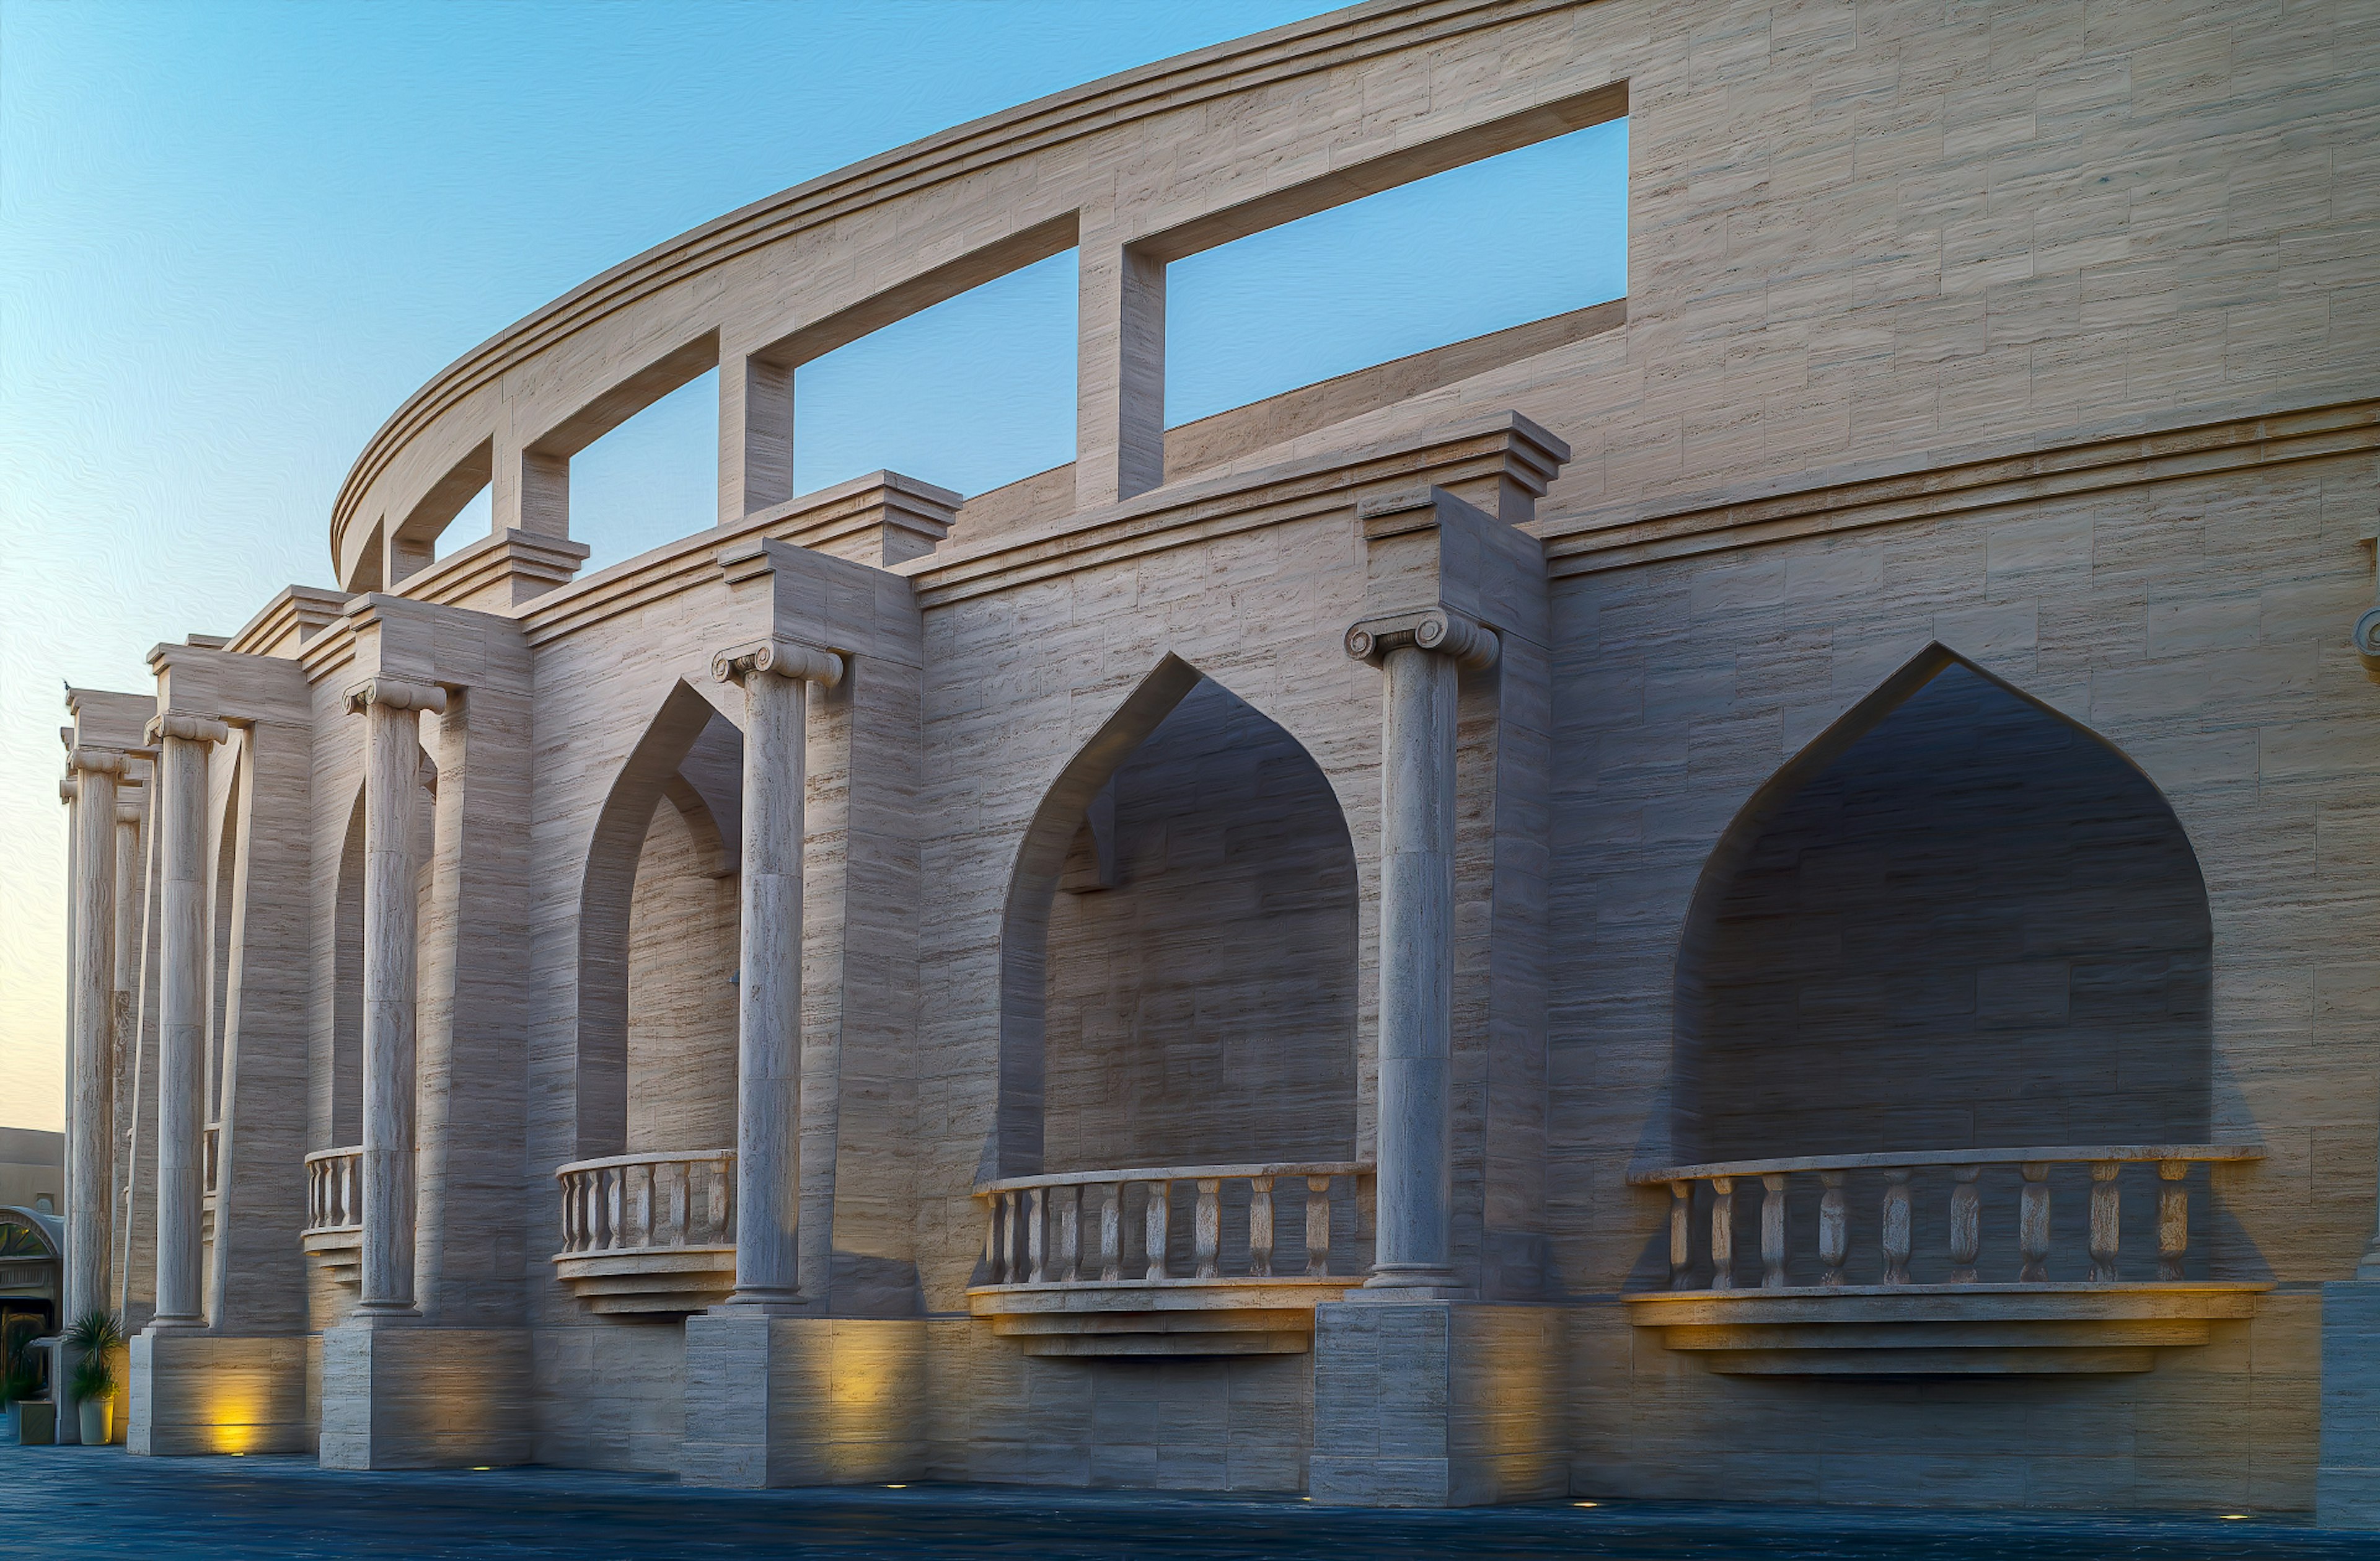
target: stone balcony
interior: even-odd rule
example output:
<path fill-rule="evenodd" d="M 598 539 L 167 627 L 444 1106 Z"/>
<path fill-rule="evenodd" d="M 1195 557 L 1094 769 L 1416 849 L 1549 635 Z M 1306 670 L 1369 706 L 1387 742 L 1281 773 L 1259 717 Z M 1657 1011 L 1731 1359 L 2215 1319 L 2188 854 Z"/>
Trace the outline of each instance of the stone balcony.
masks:
<path fill-rule="evenodd" d="M 1315 1308 L 1362 1284 L 1367 1262 L 1333 1243 L 1333 1225 L 1360 1227 L 1358 1201 L 1370 1165 L 1344 1162 L 1181 1166 L 1070 1173 L 1004 1179 L 977 1189 L 988 1218 L 982 1281 L 967 1291 L 971 1313 L 1032 1355 L 1176 1357 L 1301 1353 L 1311 1348 Z M 1187 1273 L 1179 1273 L 1172 1222 L 1174 1187 L 1191 1187 Z M 1293 1200 L 1286 1243 L 1277 1201 L 1283 1193 Z"/>
<path fill-rule="evenodd" d="M 215 1233 L 220 1169 L 220 1123 L 209 1123 L 203 1128 L 201 1142 L 202 1179 L 201 1216 L 201 1241 L 212 1241 Z"/>
<path fill-rule="evenodd" d="M 559 1167 L 563 1250 L 552 1258 L 558 1278 L 570 1287 L 587 1311 L 598 1313 L 685 1315 L 725 1299 L 734 1287 L 735 1272 L 735 1154 L 732 1149 L 632 1154 L 577 1162 Z"/>
<path fill-rule="evenodd" d="M 2257 1146 L 2101 1145 L 1864 1154 L 1702 1164 L 1642 1172 L 1630 1180 L 1670 1189 L 1670 1290 L 1624 1296 L 1633 1322 L 1722 1374 L 1915 1376 L 2118 1373 L 2151 1371 L 2161 1349 L 2209 1343 L 2215 1323 L 2249 1317 L 2266 1282 L 2190 1274 L 2189 1184 L 2193 1165 L 2234 1165 L 2263 1158 Z M 2051 1175 L 2058 1166 L 2089 1167 L 2087 1273 L 2054 1280 Z M 2122 1170 L 2134 1164 L 2155 1168 L 2155 1268 L 2122 1252 Z M 2019 1172 L 2013 1274 L 1984 1253 L 1985 1171 L 1997 1167 Z M 1757 1287 L 1739 1286 L 1737 1183 L 1760 1184 Z M 1947 1187 L 1940 1252 L 1916 1253 L 1919 1177 Z M 1850 1181 L 1880 1186 L 1875 1253 L 1852 1252 Z M 1815 1252 L 1789 1240 L 1788 1207 L 1799 1177 L 1818 1180 Z M 1707 1189 L 1707 1241 L 1696 1251 L 1698 1190 Z"/>
<path fill-rule="evenodd" d="M 362 1213 L 361 1146 L 346 1146 L 310 1153 L 305 1160 L 308 1186 L 308 1218 L 300 1242 L 309 1258 L 337 1283 L 351 1287 L 359 1286 Z"/>

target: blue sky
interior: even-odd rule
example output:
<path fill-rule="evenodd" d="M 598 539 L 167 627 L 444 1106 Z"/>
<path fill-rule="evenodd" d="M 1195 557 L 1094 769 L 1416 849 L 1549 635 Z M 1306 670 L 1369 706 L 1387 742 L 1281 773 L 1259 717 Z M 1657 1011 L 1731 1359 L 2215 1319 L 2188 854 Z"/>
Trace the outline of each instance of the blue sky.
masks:
<path fill-rule="evenodd" d="M 368 436 L 407 394 L 452 359 L 586 277 L 722 212 L 916 137 L 1109 73 L 1329 9 L 1298 0 L 716 5 L 689 0 L 587 4 L 107 5 L 0 6 L 0 1126 L 56 1127 L 60 1110 L 65 816 L 55 799 L 60 683 L 142 690 L 149 646 L 192 631 L 229 633 L 288 582 L 328 583 L 327 518 L 339 482 Z M 1170 278 L 1168 411 L 1178 421 L 1386 358 L 1621 294 L 1624 126 L 1609 126 L 1176 263 Z M 971 493 L 1072 458 L 1074 266 L 1066 254 L 1002 280 L 804 368 L 795 476 L 804 490 L 883 466 Z M 602 566 L 711 521 L 713 385 L 709 375 L 626 424 L 573 462 L 574 527 Z M 468 540 L 478 509 L 441 546 Z"/>

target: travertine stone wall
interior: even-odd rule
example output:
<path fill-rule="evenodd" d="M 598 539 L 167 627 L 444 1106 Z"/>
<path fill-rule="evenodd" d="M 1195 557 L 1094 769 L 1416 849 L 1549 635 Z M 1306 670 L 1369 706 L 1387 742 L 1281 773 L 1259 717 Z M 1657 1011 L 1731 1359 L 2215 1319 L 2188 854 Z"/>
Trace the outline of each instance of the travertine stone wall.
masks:
<path fill-rule="evenodd" d="M 1624 1185 L 1626 1167 L 1668 1158 L 1676 961 L 1697 878 L 1733 817 L 1786 761 L 1934 642 L 2083 724 L 2136 764 L 2177 813 L 2206 884 L 2213 947 L 2209 1136 L 2265 1144 L 2265 1162 L 2216 1174 L 2192 1205 L 2214 1262 L 2279 1282 L 2251 1323 L 2218 1325 L 2214 1345 L 2168 1358 L 2152 1373 L 2035 1386 L 1753 1382 L 1710 1375 L 1590 1302 L 1572 1324 L 1573 1486 L 1582 1494 L 1706 1494 L 1713 1483 L 1761 1499 L 2307 1508 L 2313 1500 L 2321 1281 L 2350 1272 L 2371 1229 L 2374 968 L 2354 924 L 2374 907 L 2360 855 L 2372 821 L 2357 778 L 2380 758 L 2370 686 L 2341 630 L 2371 597 L 2370 555 L 2354 541 L 2380 498 L 2380 470 L 2362 454 L 2252 476 L 2179 482 L 1557 581 L 1556 1001 L 1552 1028 L 1553 1195 L 1574 1209 L 1554 1237 L 1567 1289 L 1584 1299 L 1656 1267 L 1661 1196 Z M 2010 1238 L 1986 1224 L 1986 1260 L 2006 1260 Z"/>
<path fill-rule="evenodd" d="M 553 1460 L 670 1470 L 693 1433 L 721 1478 L 878 1475 L 1298 1490 L 1382 1499 L 1628 1494 L 2302 1510 L 2368 1467 L 2352 1435 L 2317 1454 L 2322 1404 L 2354 1405 L 2367 1306 L 2317 1291 L 2352 1272 L 2373 1224 L 2375 695 L 2344 635 L 2372 598 L 2380 284 L 2380 33 L 2346 0 L 2245 12 L 2207 0 L 1948 9 L 1931 0 L 1776 7 L 1723 0 L 1428 0 L 1366 6 L 1030 104 L 760 203 L 619 267 L 470 355 L 407 406 L 360 457 L 333 521 L 337 578 L 416 595 L 285 592 L 234 643 L 295 668 L 287 735 L 263 723 L 209 760 L 221 1098 L 238 1124 L 223 1252 L 233 1261 L 307 1149 L 355 1141 L 358 923 L 342 886 L 363 752 L 343 690 L 379 674 L 447 689 L 448 713 L 422 721 L 419 1290 L 433 1327 L 343 1330 L 349 1293 L 313 1274 L 305 1296 L 310 1414 L 330 1462 Z M 1471 1301 L 1336 1311 L 1314 1356 L 1152 1363 L 1027 1358 L 964 1313 L 983 1244 L 981 1178 L 1106 1159 L 1377 1152 L 1382 679 L 1341 637 L 1410 585 L 1493 628 L 1501 654 L 1459 682 L 1449 1091 L 1452 1273 Z M 1667 1201 L 1626 1174 L 1686 1152 L 2150 1133 L 2267 1146 L 2191 1187 L 2195 1262 L 2276 1284 L 2255 1313 L 2139 1376 L 1949 1383 L 1750 1381 L 1714 1374 L 1629 1325 L 1614 1293 L 1658 1278 Z M 664 903 L 735 840 L 735 697 L 708 675 L 715 652 L 782 633 L 847 664 L 808 717 L 798 1316 L 683 1323 L 592 1316 L 552 1278 L 556 1165 L 719 1121 L 722 1076 L 685 1048 L 717 1027 L 720 916 Z M 1344 197 L 1623 111 L 1631 122 L 1626 308 L 1284 397 L 1168 439 L 1161 429 L 1162 262 Z M 1080 461 L 967 515 L 955 494 L 892 476 L 792 498 L 785 389 L 802 356 L 1072 244 L 1084 259 Z M 722 528 L 569 581 L 567 453 L 712 362 L 722 369 Z M 1852 745 L 1721 865 L 1707 938 L 1692 913 L 1732 820 L 1810 744 L 1924 654 L 1954 655 L 2087 729 L 2037 748 L 1961 672 Z M 136 1323 L 154 1295 L 158 882 L 152 845 L 128 1107 L 127 1297 Z M 1072 894 L 1065 848 L 1116 769 L 1120 886 Z M 415 573 L 431 534 L 487 479 L 501 536 Z M 267 945 L 303 938 L 302 994 L 263 981 Z M 307 1059 L 254 1063 L 302 1000 Z M 1217 1009 L 1276 1052 L 1205 1051 Z M 1792 938 L 1751 940 L 1743 916 L 1780 899 Z M 2009 1246 L 2005 1193 L 1985 1213 L 1987 1262 Z"/>
<path fill-rule="evenodd" d="M 1044 1155 L 1048 1170 L 1348 1158 L 1354 1149 L 1355 868 L 1338 805 L 1320 772 L 1289 735 L 1210 679 L 1178 703 L 1111 781 L 1114 887 L 1057 894 L 1049 928 Z"/>
<path fill-rule="evenodd" d="M 714 819 L 687 786 L 657 803 L 637 869 L 628 930 L 626 1152 L 728 1148 L 735 1143 L 735 976 L 738 921 L 735 878 L 722 871 L 724 855 Z"/>

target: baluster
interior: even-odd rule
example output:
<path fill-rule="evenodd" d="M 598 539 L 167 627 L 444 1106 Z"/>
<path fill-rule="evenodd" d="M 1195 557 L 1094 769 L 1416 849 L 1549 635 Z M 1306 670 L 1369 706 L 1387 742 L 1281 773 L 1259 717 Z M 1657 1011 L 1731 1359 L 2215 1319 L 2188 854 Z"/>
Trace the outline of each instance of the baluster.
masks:
<path fill-rule="evenodd" d="M 1220 1178 L 1197 1178 L 1194 1220 L 1194 1250 L 1196 1276 L 1202 1279 L 1219 1278 L 1220 1229 Z"/>
<path fill-rule="evenodd" d="M 988 1286 L 1004 1283 L 1000 1239 L 1000 1194 L 992 1193 L 984 1197 L 986 1225 L 983 1255 L 984 1270 Z"/>
<path fill-rule="evenodd" d="M 1305 1178 L 1307 1189 L 1305 1217 L 1306 1272 L 1309 1276 L 1320 1277 L 1328 1274 L 1330 1245 L 1330 1177 L 1309 1176 Z"/>
<path fill-rule="evenodd" d="M 727 1219 L 728 1178 L 725 1162 L 714 1159 L 707 1163 L 705 1202 L 707 1221 L 707 1239 L 710 1244 L 726 1244 L 732 1241 L 732 1233 Z"/>
<path fill-rule="evenodd" d="M 2184 1276 L 2184 1260 L 2188 1246 L 2188 1192 L 2184 1181 L 2191 1166 L 2184 1161 L 2160 1161 L 2157 1167 L 2160 1183 L 2158 1211 L 2159 1258 L 2158 1276 L 2161 1281 L 2180 1281 Z"/>
<path fill-rule="evenodd" d="M 1166 1262 L 1170 1208 L 1170 1181 L 1154 1181 L 1147 1184 L 1148 1194 L 1145 1211 L 1144 1249 L 1147 1263 L 1145 1278 L 1152 1282 L 1167 1277 Z"/>
<path fill-rule="evenodd" d="M 1882 1244 L 1886 1263 L 1885 1284 L 1906 1285 L 1911 1278 L 1908 1265 L 1912 1249 L 1911 1170 L 1904 1168 L 1887 1168 L 1884 1173 L 1886 1185 L 1882 1212 Z"/>
<path fill-rule="evenodd" d="M 2089 1277 L 2091 1283 L 2112 1283 L 2118 1279 L 2120 1205 L 2118 1180 L 2120 1164 L 2116 1162 L 2095 1162 L 2091 1171 L 2093 1185 L 2089 1208 L 2089 1248 L 2092 1262 Z"/>
<path fill-rule="evenodd" d="M 2022 1261 L 2019 1278 L 2021 1283 L 2043 1283 L 2047 1281 L 2046 1262 L 2051 1246 L 2049 1163 L 2024 1163 L 2020 1209 L 2020 1250 Z"/>
<path fill-rule="evenodd" d="M 1047 1284 L 1047 1211 L 1048 1189 L 1034 1187 L 1026 1190 L 1026 1232 L 1030 1284 Z"/>
<path fill-rule="evenodd" d="M 670 1246 L 681 1247 L 686 1244 L 690 1217 L 690 1168 L 685 1161 L 668 1163 L 665 1168 L 669 1191 L 670 1226 Z"/>
<path fill-rule="evenodd" d="M 1078 1184 L 1053 1190 L 1058 1216 L 1057 1263 L 1054 1282 L 1071 1285 L 1078 1279 L 1081 1253 L 1080 1210 L 1082 1189 Z"/>
<path fill-rule="evenodd" d="M 340 1165 L 341 1203 L 341 1225 L 348 1226 L 360 1226 L 362 1223 L 360 1204 L 360 1184 L 361 1156 L 358 1154 L 342 1158 Z"/>
<path fill-rule="evenodd" d="M 625 1189 L 623 1194 L 626 1221 L 624 1230 L 624 1244 L 631 1248 L 641 1249 L 662 1244 L 659 1236 L 662 1224 L 660 1201 L 656 1194 L 656 1167 L 648 1163 L 629 1167 L 624 1175 Z"/>
<path fill-rule="evenodd" d="M 638 1244 L 629 1227 L 624 1223 L 627 1174 L 626 1167 L 609 1167 L 599 1173 L 603 1199 L 605 1219 L 608 1226 L 607 1238 L 603 1245 L 608 1249 L 625 1249 Z"/>
<path fill-rule="evenodd" d="M 1100 1278 L 1102 1282 L 1116 1283 L 1122 1280 L 1123 1217 L 1124 1188 L 1122 1182 L 1104 1183 L 1104 1195 L 1100 1210 L 1099 1245 Z"/>
<path fill-rule="evenodd" d="M 1099 1283 L 1113 1285 L 1123 1276 L 1123 1183 L 1102 1183 L 1099 1187 Z"/>
<path fill-rule="evenodd" d="M 1010 1284 L 1026 1282 L 1028 1273 L 1024 1216 L 1024 1193 L 1013 1189 L 1002 1194 L 1007 1234 L 1006 1271 Z"/>
<path fill-rule="evenodd" d="M 560 1240 L 562 1252 L 567 1253 L 577 1251 L 575 1223 L 573 1215 L 575 1176 L 564 1175 L 558 1182 L 561 1220 Z"/>
<path fill-rule="evenodd" d="M 722 1242 L 734 1242 L 735 1230 L 735 1162 L 732 1156 L 716 1163 L 716 1189 Z"/>
<path fill-rule="evenodd" d="M 1974 1284 L 1978 1277 L 1976 1263 L 1980 1250 L 1980 1195 L 1978 1181 L 1982 1167 L 1976 1165 L 1953 1167 L 1954 1185 L 1949 1202 L 1949 1251 L 1953 1265 L 1949 1281 L 1955 1284 Z"/>
<path fill-rule="evenodd" d="M 1734 1215 L 1732 1177 L 1711 1177 L 1714 1195 L 1710 1232 L 1713 1272 L 1710 1288 L 1717 1290 L 1731 1289 L 1733 1286 L 1733 1234 Z"/>
<path fill-rule="evenodd" d="M 1822 1284 L 1837 1287 L 1846 1283 L 1844 1269 L 1848 1252 L 1848 1221 L 1844 1188 L 1845 1173 L 1839 1171 L 1821 1171 L 1820 1177 L 1823 1189 L 1819 1214 L 1819 1251 L 1823 1268 Z"/>
<path fill-rule="evenodd" d="M 1787 1286 L 1785 1229 L 1787 1177 L 1779 1174 L 1763 1176 L 1764 1195 L 1761 1214 L 1761 1238 L 1764 1272 L 1762 1285 L 1763 1288 L 1781 1288 Z"/>
<path fill-rule="evenodd" d="M 1271 1258 L 1275 1240 L 1272 1193 L 1274 1178 L 1268 1177 L 1251 1177 L 1251 1199 L 1249 1214 L 1250 1277 L 1268 1277 L 1271 1275 Z"/>
<path fill-rule="evenodd" d="M 1166 1223 L 1173 1214 L 1173 1183 L 1141 1183 L 1149 1194 L 1149 1201 L 1142 1206 L 1140 1216 L 1140 1252 L 1148 1261 L 1148 1270 L 1139 1276 L 1149 1281 L 1166 1279 Z"/>
<path fill-rule="evenodd" d="M 1670 1283 L 1672 1290 L 1692 1289 L 1690 1225 L 1692 1183 L 1685 1180 L 1673 1180 L 1668 1184 L 1672 1195 L 1670 1226 Z"/>

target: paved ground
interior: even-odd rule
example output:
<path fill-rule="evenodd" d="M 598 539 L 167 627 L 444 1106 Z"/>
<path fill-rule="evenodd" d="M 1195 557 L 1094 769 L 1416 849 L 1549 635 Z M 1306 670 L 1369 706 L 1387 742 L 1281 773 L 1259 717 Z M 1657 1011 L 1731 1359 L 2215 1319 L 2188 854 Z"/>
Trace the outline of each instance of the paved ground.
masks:
<path fill-rule="evenodd" d="M 176 1561 L 310 1557 L 625 1558 L 820 1557 L 841 1561 L 975 1557 L 1126 1558 L 1504 1556 L 1790 1561 L 2090 1561 L 2124 1556 L 2204 1561 L 2380 1556 L 2380 1535 L 2338 1535 L 2267 1520 L 2078 1518 L 1665 1504 L 1535 1506 L 1449 1513 L 1376 1513 L 1316 1507 L 1294 1500 L 1040 1492 L 953 1486 L 759 1493 L 690 1492 L 658 1480 L 542 1470 L 446 1474 L 363 1475 L 324 1472 L 304 1458 L 135 1460 L 116 1449 L 0 1447 L 0 1554 L 34 1558 L 170 1556 Z"/>

